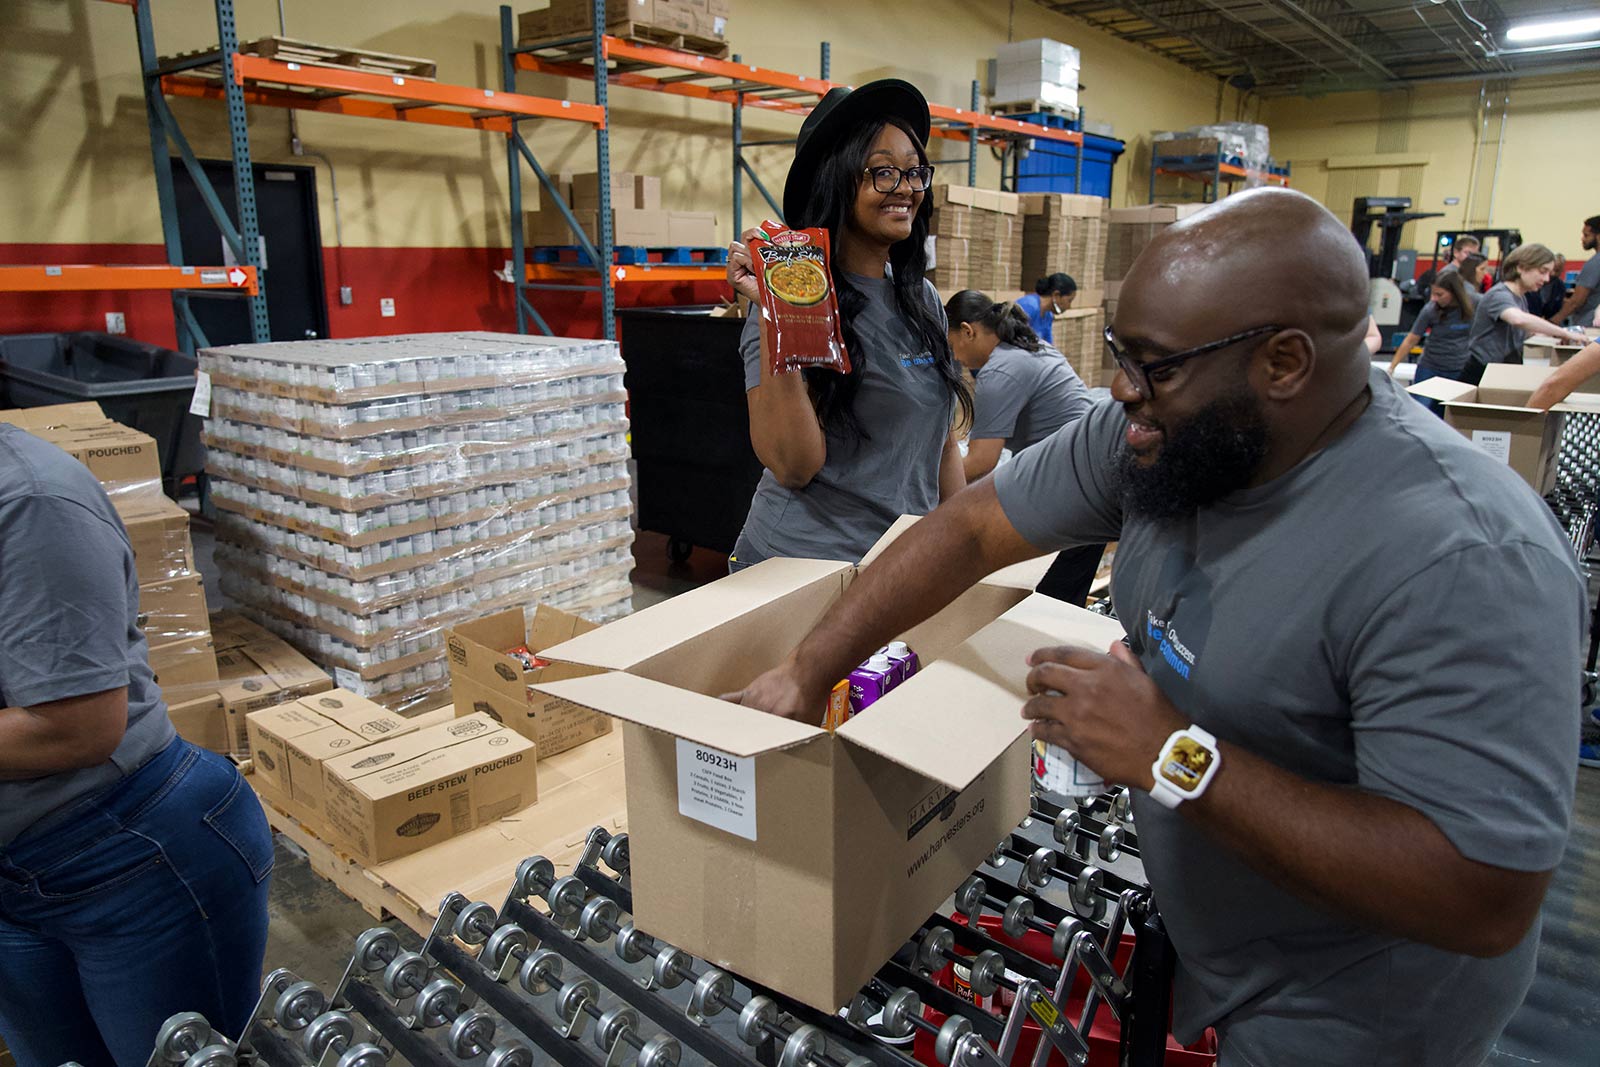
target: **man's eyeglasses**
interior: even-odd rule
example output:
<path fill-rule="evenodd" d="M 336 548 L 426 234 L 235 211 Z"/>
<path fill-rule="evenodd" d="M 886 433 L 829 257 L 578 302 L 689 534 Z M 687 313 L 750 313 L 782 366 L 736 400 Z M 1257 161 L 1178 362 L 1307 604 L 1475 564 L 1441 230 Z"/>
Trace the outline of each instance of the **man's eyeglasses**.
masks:
<path fill-rule="evenodd" d="M 1151 399 L 1154 395 L 1153 374 L 1174 368 L 1196 357 L 1227 348 L 1246 340 L 1278 332 L 1285 328 L 1278 325 L 1264 325 L 1212 342 L 1147 362 L 1141 363 L 1117 343 L 1112 328 L 1106 326 L 1103 336 L 1109 353 L 1135 390 L 1143 399 Z"/>
<path fill-rule="evenodd" d="M 886 165 L 866 168 L 864 173 L 869 176 L 876 191 L 885 194 L 891 193 L 898 189 L 903 181 L 911 192 L 924 192 L 930 187 L 935 168 L 929 164 L 906 169 Z"/>

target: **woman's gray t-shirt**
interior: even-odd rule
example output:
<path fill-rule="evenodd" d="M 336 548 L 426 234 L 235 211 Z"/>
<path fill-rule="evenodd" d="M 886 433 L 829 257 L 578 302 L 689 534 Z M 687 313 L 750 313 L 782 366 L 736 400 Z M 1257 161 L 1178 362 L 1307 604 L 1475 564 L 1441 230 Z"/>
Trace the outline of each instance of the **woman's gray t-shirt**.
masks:
<path fill-rule="evenodd" d="M 1004 438 L 1006 448 L 1015 454 L 1045 438 L 1061 427 L 1085 414 L 1093 405 L 1087 388 L 1062 354 L 1047 346 L 1037 353 L 1004 343 L 995 348 L 988 362 L 976 373 L 975 412 L 973 426 L 969 436 L 973 440 Z"/>
<path fill-rule="evenodd" d="M 1417 317 L 1409 332 L 1426 336 L 1424 351 L 1419 363 L 1441 376 L 1452 377 L 1461 371 L 1468 359 L 1468 342 L 1474 318 L 1472 309 L 1463 310 L 1456 306 L 1444 309 L 1430 300 Z"/>
<path fill-rule="evenodd" d="M 902 514 L 925 515 L 939 504 L 939 471 L 944 445 L 952 429 L 954 399 L 935 365 L 935 356 L 916 337 L 895 306 L 891 280 L 852 275 L 848 279 L 868 300 L 853 322 L 861 347 L 849 354 L 863 369 L 853 411 L 868 438 L 854 442 L 836 432 L 826 432 L 826 461 L 814 478 L 803 489 L 785 489 L 769 470 L 763 472 L 734 553 L 734 561 L 741 566 L 780 556 L 857 562 Z M 760 385 L 760 319 L 752 313 L 740 338 L 747 391 Z M 928 283 L 924 295 L 942 330 L 946 320 L 935 289 Z"/>
<path fill-rule="evenodd" d="M 1508 362 L 1522 363 L 1522 349 L 1527 332 L 1501 320 L 1503 311 L 1513 308 L 1527 311 L 1526 298 L 1513 293 L 1503 282 L 1492 287 L 1478 303 L 1469 336 L 1468 347 L 1470 356 L 1483 364 Z"/>

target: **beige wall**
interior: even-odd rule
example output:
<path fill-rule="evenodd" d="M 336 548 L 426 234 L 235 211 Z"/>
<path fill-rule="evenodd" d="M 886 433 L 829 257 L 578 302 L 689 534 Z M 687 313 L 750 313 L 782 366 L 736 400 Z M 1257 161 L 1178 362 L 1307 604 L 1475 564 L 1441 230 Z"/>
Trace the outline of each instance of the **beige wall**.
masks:
<path fill-rule="evenodd" d="M 0 0 L 0 237 L 0 242 L 159 242 L 160 234 L 130 10 L 96 0 Z M 363 119 L 301 114 L 301 136 L 308 150 L 326 153 L 338 168 L 345 242 L 357 246 L 497 246 L 508 242 L 504 142 L 500 136 Z M 746 61 L 781 70 L 815 73 L 820 40 L 831 39 L 834 79 L 856 82 L 890 74 L 908 77 L 939 102 L 964 105 L 979 62 L 1007 39 L 1007 4 L 928 0 L 913 4 L 850 0 L 818 0 L 801 8 L 774 0 L 738 0 L 731 23 L 733 44 Z M 1016 5 L 1015 39 L 1052 35 L 1083 50 L 1083 101 L 1090 118 L 1111 122 L 1130 147 L 1117 168 L 1115 203 L 1139 203 L 1145 195 L 1149 131 L 1215 121 L 1219 104 L 1216 82 L 1023 1 Z M 284 0 L 289 36 L 437 59 L 441 81 L 498 87 L 498 5 L 491 0 L 387 0 Z M 730 182 L 729 109 L 651 93 L 613 89 L 613 166 L 664 175 L 667 206 L 717 210 L 724 238 L 729 237 Z M 210 0 L 151 0 L 162 55 L 214 45 L 217 33 Z M 583 126 L 544 122 L 528 129 L 534 149 L 548 169 L 594 169 L 594 140 Z M 174 99 L 172 105 L 199 156 L 228 157 L 222 106 Z M 256 107 L 250 113 L 253 152 L 259 161 L 289 162 L 286 112 Z M 278 32 L 274 0 L 237 0 L 240 37 L 246 40 Z M 523 74 L 521 92 L 591 100 L 586 84 Z M 781 190 L 788 149 L 753 149 L 752 160 L 773 192 Z M 748 136 L 791 136 L 798 122 L 746 111 Z M 331 197 L 325 170 L 318 166 L 324 242 L 333 242 Z M 985 149 L 980 154 L 980 185 L 995 187 L 999 168 Z M 964 144 L 936 142 L 935 157 L 964 156 Z M 756 220 L 760 198 L 746 185 L 747 224 Z M 1220 103 L 1233 118 L 1232 93 Z"/>
<path fill-rule="evenodd" d="M 1587 158 L 1600 122 L 1600 64 L 1594 75 L 1528 80 L 1480 93 L 1480 82 L 1442 83 L 1391 94 L 1347 93 L 1312 99 L 1273 99 L 1262 106 L 1262 120 L 1270 125 L 1274 155 L 1292 161 L 1295 186 L 1320 199 L 1341 218 L 1349 217 L 1354 195 L 1412 195 L 1416 210 L 1443 212 L 1442 218 L 1423 220 L 1407 228 L 1402 244 L 1430 253 L 1437 230 L 1475 226 L 1520 229 L 1525 240 L 1542 242 L 1574 259 L 1583 256 L 1578 237 L 1582 219 L 1600 212 L 1600 176 Z"/>

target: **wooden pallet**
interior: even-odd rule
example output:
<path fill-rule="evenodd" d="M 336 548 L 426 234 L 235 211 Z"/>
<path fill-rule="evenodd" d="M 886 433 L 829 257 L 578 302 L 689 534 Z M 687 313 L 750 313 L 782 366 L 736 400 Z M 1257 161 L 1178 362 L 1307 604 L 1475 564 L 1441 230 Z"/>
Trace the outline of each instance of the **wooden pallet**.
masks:
<path fill-rule="evenodd" d="M 239 53 L 288 63 L 412 78 L 416 80 L 434 81 L 436 73 L 436 63 L 431 60 L 367 50 L 326 46 L 284 37 L 269 37 L 239 45 Z M 216 48 L 184 52 L 161 60 L 162 64 L 218 53 Z M 195 75 L 221 77 L 221 65 L 219 61 L 185 72 Z"/>
<path fill-rule="evenodd" d="M 369 868 L 317 832 L 315 815 L 259 780 L 246 763 L 241 769 L 261 800 L 270 826 L 304 851 L 314 872 L 331 882 L 376 919 L 396 918 L 422 935 L 431 930 L 441 900 L 452 890 L 499 906 L 511 886 L 518 862 L 531 855 L 543 855 L 553 861 L 558 874 L 569 874 L 583 851 L 590 828 L 599 825 L 614 833 L 626 832 L 626 806 L 623 779 L 621 730 L 538 762 L 540 802 L 516 813 L 411 855 Z M 422 726 L 453 717 L 453 709 L 446 708 L 414 718 Z"/>
<path fill-rule="evenodd" d="M 731 53 L 730 47 L 724 39 L 701 37 L 640 22 L 625 21 L 608 24 L 606 31 L 607 35 L 638 43 L 704 55 L 712 58 L 727 59 Z M 519 40 L 519 46 L 535 48 L 547 42 L 569 41 L 573 36 L 588 32 L 580 29 L 563 33 L 552 32 Z M 560 45 L 561 50 L 575 60 L 590 54 L 589 44 L 583 42 L 576 46 Z"/>
<path fill-rule="evenodd" d="M 989 111 L 993 114 L 1003 116 L 1037 113 L 1056 115 L 1069 120 L 1075 120 L 1079 114 L 1079 108 L 1065 108 L 1037 100 L 1031 101 L 1016 101 L 991 104 Z"/>

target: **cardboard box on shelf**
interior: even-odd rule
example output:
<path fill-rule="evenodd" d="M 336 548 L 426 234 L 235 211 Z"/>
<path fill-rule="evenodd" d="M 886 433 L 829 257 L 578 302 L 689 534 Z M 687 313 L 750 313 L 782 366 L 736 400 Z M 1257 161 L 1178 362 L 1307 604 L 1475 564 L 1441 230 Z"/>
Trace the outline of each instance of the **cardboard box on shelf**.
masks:
<path fill-rule="evenodd" d="M 776 663 L 843 593 L 859 571 L 853 564 L 773 559 L 547 650 L 550 658 L 607 669 L 605 674 L 539 686 L 543 691 L 624 719 L 635 916 L 640 926 L 695 954 L 826 1011 L 846 1002 L 1028 810 L 1030 741 L 1016 709 L 1025 701 L 1026 655 L 1038 647 L 1076 641 L 1100 651 L 1122 632 L 1115 622 L 1030 593 L 1049 561 L 1044 558 L 993 575 L 903 637 L 922 658 L 922 672 L 833 733 L 719 701 Z M 913 520 L 902 520 L 883 540 L 887 543 Z"/>
<path fill-rule="evenodd" d="M 598 172 L 573 173 L 570 203 L 574 209 L 593 211 L 598 210 L 600 189 Z M 625 171 L 613 171 L 610 176 L 612 208 L 638 208 L 635 175 Z"/>
<path fill-rule="evenodd" d="M 332 838 L 366 864 L 374 864 L 404 856 L 527 807 L 537 801 L 536 745 L 484 715 L 469 715 L 323 762 L 325 815 Z"/>
<path fill-rule="evenodd" d="M 328 757 L 415 732 L 415 727 L 403 718 L 371 702 L 341 689 L 325 694 L 270 707 L 250 713 L 246 718 L 249 753 L 257 774 L 283 794 L 292 797 L 315 811 L 320 811 L 322 791 L 321 762 Z"/>
<path fill-rule="evenodd" d="M 658 211 L 662 209 L 662 181 L 659 176 L 649 175 L 634 175 L 634 185 L 633 206 L 641 210 Z"/>
<path fill-rule="evenodd" d="M 1494 458 L 1508 465 L 1542 496 L 1555 487 L 1562 432 L 1568 412 L 1600 412 L 1600 394 L 1576 392 L 1547 412 L 1526 407 L 1526 402 L 1541 381 L 1553 371 L 1548 367 L 1494 364 L 1487 367 L 1479 386 L 1436 377 L 1410 387 L 1410 392 L 1442 403 L 1445 421 Z"/>
<path fill-rule="evenodd" d="M 662 211 L 649 211 L 630 208 L 615 208 L 612 213 L 614 246 L 664 247 L 672 244 L 669 231 L 669 213 Z M 577 244 L 576 238 L 561 215 L 553 211 L 528 212 L 528 240 L 530 244 L 563 246 Z M 598 211 L 574 208 L 573 215 L 591 241 L 598 240 Z"/>
<path fill-rule="evenodd" d="M 594 623 L 547 605 L 538 605 L 529 624 L 519 608 L 455 627 L 445 635 L 453 696 L 458 715 L 485 714 L 538 743 L 538 758 L 544 759 L 611 732 L 611 718 L 531 689 L 534 684 L 600 673 L 599 669 L 557 664 L 528 671 L 507 650 L 523 645 L 536 655 L 544 649 L 598 628 Z"/>
<path fill-rule="evenodd" d="M 717 243 L 715 212 L 683 211 L 670 211 L 668 215 L 668 246 L 703 248 L 715 247 Z"/>

